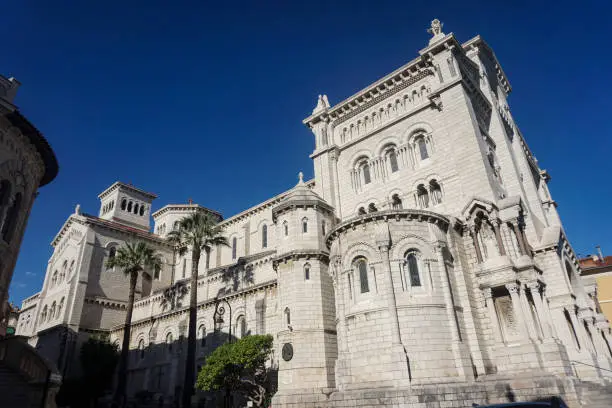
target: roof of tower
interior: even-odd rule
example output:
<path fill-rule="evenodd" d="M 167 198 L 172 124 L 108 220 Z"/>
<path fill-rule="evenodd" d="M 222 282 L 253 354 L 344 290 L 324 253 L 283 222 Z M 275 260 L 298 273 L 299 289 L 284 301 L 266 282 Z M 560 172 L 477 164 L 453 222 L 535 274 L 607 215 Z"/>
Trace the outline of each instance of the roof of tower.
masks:
<path fill-rule="evenodd" d="M 289 191 L 285 197 L 282 200 L 279 205 L 273 208 L 273 218 L 285 210 L 298 206 L 316 205 L 317 207 L 333 213 L 333 208 L 326 201 L 310 188 L 309 184 L 304 182 L 302 171 L 299 174 L 299 180 L 295 187 Z"/>
<path fill-rule="evenodd" d="M 135 192 L 145 196 L 148 198 L 153 199 L 157 198 L 157 195 L 153 193 L 147 192 L 141 189 L 137 188 L 130 184 L 128 184 L 118 181 L 114 183 L 100 194 L 98 197 L 101 199 L 105 197 L 117 189 L 121 188 L 125 189 L 129 191 Z"/>
<path fill-rule="evenodd" d="M 199 211 L 206 212 L 218 217 L 220 222 L 223 218 L 222 214 L 219 212 L 202 206 L 198 204 L 169 204 L 161 208 L 152 214 L 154 220 L 158 218 L 162 215 L 169 211 L 184 212 L 192 212 Z"/>

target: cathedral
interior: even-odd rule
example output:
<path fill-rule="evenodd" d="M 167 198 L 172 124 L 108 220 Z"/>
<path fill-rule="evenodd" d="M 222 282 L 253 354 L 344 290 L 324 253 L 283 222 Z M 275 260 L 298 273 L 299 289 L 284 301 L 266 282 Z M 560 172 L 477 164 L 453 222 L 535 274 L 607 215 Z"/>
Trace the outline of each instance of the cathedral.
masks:
<path fill-rule="evenodd" d="M 612 397 L 612 334 L 597 302 L 581 285 L 579 262 L 567 238 L 548 187 L 551 175 L 541 168 L 514 119 L 507 100 L 512 88 L 492 48 L 479 35 L 463 43 L 434 19 L 429 30 L 431 37 L 414 59 L 333 106 L 323 94 L 303 123 L 312 131 L 314 179 L 305 181 L 300 173 L 296 186 L 230 218 L 198 204 L 168 204 L 153 212 L 155 195 L 135 186 L 117 181 L 100 194 L 100 210 L 95 216 L 77 207 L 52 240 L 53 251 L 41 290 L 24 301 L 16 330 L 68 376 L 78 371 L 78 348 L 89 336 L 102 334 L 121 345 L 129 284 L 123 271 L 105 268 L 105 263 L 125 241 L 143 240 L 162 256 L 163 265 L 139 277 L 131 329 L 128 391 L 132 395 L 143 390 L 155 392 L 169 404 L 180 394 L 186 350 L 190 254 L 180 255 L 165 239 L 184 216 L 201 211 L 218 219 L 231 246 L 213 248 L 207 263 L 204 256 L 199 265 L 197 367 L 227 338 L 269 333 L 275 338 L 271 364 L 278 372 L 273 407 L 454 407 L 561 396 L 570 407 L 605 407 Z M 205 404 L 214 404 L 211 396 L 202 395 Z"/>

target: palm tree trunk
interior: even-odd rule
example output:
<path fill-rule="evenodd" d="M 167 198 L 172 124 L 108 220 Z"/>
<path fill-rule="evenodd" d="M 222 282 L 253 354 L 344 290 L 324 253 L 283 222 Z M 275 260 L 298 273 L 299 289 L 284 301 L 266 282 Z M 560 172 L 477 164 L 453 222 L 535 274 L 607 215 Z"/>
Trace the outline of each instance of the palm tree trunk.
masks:
<path fill-rule="evenodd" d="M 113 400 L 114 405 L 118 406 L 124 403 L 126 394 L 127 372 L 131 326 L 131 322 L 133 310 L 136 284 L 137 284 L 138 274 L 137 272 L 130 272 L 130 280 L 129 295 L 126 316 L 124 326 L 124 333 L 122 345 L 121 354 L 119 365 L 118 381 L 116 391 Z"/>
<path fill-rule="evenodd" d="M 198 268 L 201 252 L 201 248 L 193 248 L 192 257 L 192 261 L 190 289 L 189 321 L 188 332 L 188 341 L 185 370 L 183 393 L 183 408 L 189 407 L 191 403 L 191 398 L 194 392 L 195 373 L 196 335 L 197 305 L 197 288 Z"/>

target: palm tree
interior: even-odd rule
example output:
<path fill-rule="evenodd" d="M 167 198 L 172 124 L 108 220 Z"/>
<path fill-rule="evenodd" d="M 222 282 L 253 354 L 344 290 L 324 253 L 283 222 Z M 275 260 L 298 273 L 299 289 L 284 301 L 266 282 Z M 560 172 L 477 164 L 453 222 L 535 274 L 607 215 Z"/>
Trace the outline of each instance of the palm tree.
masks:
<path fill-rule="evenodd" d="M 198 266 L 203 250 L 206 256 L 206 266 L 208 270 L 211 249 L 215 246 L 229 246 L 227 239 L 223 234 L 223 229 L 217 225 L 216 219 L 208 213 L 198 212 L 184 218 L 179 222 L 178 229 L 168 233 L 168 240 L 177 247 L 179 254 L 183 255 L 190 249 L 192 255 L 191 266 L 189 317 L 188 344 L 186 360 L 183 393 L 183 407 L 189 407 L 191 403 L 191 397 L 194 391 L 195 373 L 196 335 L 197 303 L 197 288 Z"/>
<path fill-rule="evenodd" d="M 119 366 L 118 382 L 113 401 L 114 406 L 124 403 L 126 392 L 127 368 L 128 359 L 131 324 L 136 286 L 139 274 L 156 268 L 161 266 L 161 260 L 158 254 L 144 242 L 140 241 L 132 243 L 127 242 L 117 250 L 115 256 L 108 259 L 105 264 L 107 268 L 119 267 L 127 275 L 129 275 L 130 281 L 128 303 L 124 326 L 124 333 Z"/>

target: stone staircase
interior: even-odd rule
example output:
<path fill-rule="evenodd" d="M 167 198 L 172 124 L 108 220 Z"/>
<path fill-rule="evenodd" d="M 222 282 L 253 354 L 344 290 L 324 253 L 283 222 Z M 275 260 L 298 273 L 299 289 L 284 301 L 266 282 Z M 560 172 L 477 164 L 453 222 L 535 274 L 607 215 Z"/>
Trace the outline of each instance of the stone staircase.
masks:
<path fill-rule="evenodd" d="M 581 381 L 576 387 L 576 389 L 580 403 L 585 408 L 612 408 L 612 384 L 606 383 L 605 385 L 586 381 Z"/>

